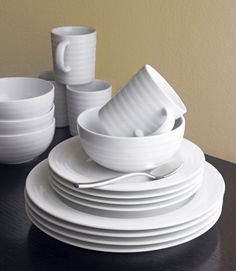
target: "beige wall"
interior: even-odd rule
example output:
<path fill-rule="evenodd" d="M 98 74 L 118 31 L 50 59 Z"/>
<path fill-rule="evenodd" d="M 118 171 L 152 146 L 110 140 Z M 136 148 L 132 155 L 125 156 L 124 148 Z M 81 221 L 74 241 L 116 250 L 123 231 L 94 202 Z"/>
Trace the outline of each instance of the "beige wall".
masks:
<path fill-rule="evenodd" d="M 112 82 L 115 91 L 125 83 L 137 69 L 145 63 L 149 63 L 156 67 L 172 85 L 183 99 L 188 107 L 186 137 L 198 144 L 207 153 L 236 162 L 236 1 L 232 0 L 213 1 L 195 0 L 178 1 L 140 0 L 45 0 L 0 0 L 0 31 L 1 35 L 0 50 L 0 76 L 28 75 L 35 76 L 41 71 L 51 67 L 51 55 L 49 31 L 52 27 L 64 25 L 92 25 L 98 30 L 97 62 L 97 78 L 106 79 Z"/>

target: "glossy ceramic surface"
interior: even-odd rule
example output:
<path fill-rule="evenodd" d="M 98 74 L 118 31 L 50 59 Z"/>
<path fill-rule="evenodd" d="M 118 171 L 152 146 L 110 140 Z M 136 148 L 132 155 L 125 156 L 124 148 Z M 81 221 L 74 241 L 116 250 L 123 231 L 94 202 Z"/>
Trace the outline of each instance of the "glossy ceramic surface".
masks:
<path fill-rule="evenodd" d="M 40 79 L 36 78 L 18 77 L 10 77 L 6 78 L 0 78 L 0 120 L 20 120 L 30 118 L 39 117 L 49 112 L 53 106 L 54 94 L 54 86 L 50 82 Z"/>
<path fill-rule="evenodd" d="M 53 190 L 50 186 L 48 179 L 47 160 L 44 160 L 33 169 L 27 177 L 25 189 L 27 195 L 34 204 L 41 209 L 51 215 L 59 219 L 63 217 L 64 221 L 89 227 L 113 230 L 129 230 L 133 231 L 140 230 L 145 230 L 158 229 L 166 227 L 176 226 L 196 219 L 211 211 L 222 201 L 225 189 L 224 180 L 218 171 L 208 163 L 206 163 L 203 183 L 195 195 L 183 206 L 169 213 L 149 217 L 132 219 L 103 217 L 82 212 L 74 209 L 64 203 Z"/>
<path fill-rule="evenodd" d="M 104 106 L 99 110 L 99 119 L 104 129 L 108 134 L 116 136 L 133 136 L 133 134 L 136 129 L 140 129 L 145 135 L 149 135 L 159 129 L 165 121 L 167 114 L 172 114 L 176 120 L 181 117 L 186 111 L 186 107 L 170 85 L 154 68 L 149 65 L 145 65 L 141 70 L 137 72 L 129 82 Z M 170 132 L 172 127 L 168 127 Z"/>
<path fill-rule="evenodd" d="M 167 190 L 165 190 L 166 194 L 162 191 L 162 195 L 158 196 L 158 191 L 153 190 L 153 194 L 147 193 L 145 198 L 141 197 L 131 198 L 125 198 L 119 197 L 119 194 L 115 194 L 116 197 L 112 197 L 115 195 L 112 193 L 109 198 L 108 195 L 103 196 L 102 191 L 99 192 L 102 193 L 97 195 L 90 194 L 91 190 L 87 190 L 82 191 L 78 189 L 76 190 L 71 189 L 60 177 L 56 176 L 49 172 L 49 181 L 53 183 L 66 193 L 78 198 L 87 200 L 98 203 L 112 204 L 124 206 L 137 205 L 143 204 L 158 203 L 173 199 L 191 191 L 196 186 L 202 182 L 202 176 L 196 178 L 196 177 L 186 183 L 186 185 L 178 186 L 178 190 L 175 186 L 171 187 Z M 156 191 L 157 196 L 154 195 Z"/>
<path fill-rule="evenodd" d="M 86 234 L 72 231 L 64 228 L 53 223 L 52 223 L 33 212 L 28 208 L 27 209 L 28 213 L 33 220 L 58 233 L 65 236 L 79 240 L 99 244 L 118 246 L 134 246 L 147 245 L 160 244 L 160 243 L 172 241 L 176 239 L 182 238 L 191 234 L 203 228 L 212 223 L 217 219 L 221 213 L 221 209 L 220 209 L 208 218 L 198 223 L 193 226 L 186 228 L 186 229 L 171 233 L 148 237 L 134 238 L 130 238 L 108 237 L 102 237 L 90 234 Z"/>
<path fill-rule="evenodd" d="M 183 237 L 176 235 L 176 239 L 168 241 L 158 242 L 157 244 L 139 245 L 116 245 L 113 240 L 112 244 L 99 243 L 96 238 L 95 243 L 93 238 L 87 238 L 76 235 L 70 232 L 65 232 L 65 230 L 57 227 L 46 222 L 39 218 L 36 219 L 29 211 L 28 215 L 32 222 L 41 230 L 50 236 L 61 241 L 71 245 L 79 247 L 98 251 L 113 252 L 121 253 L 150 251 L 155 250 L 162 249 L 174 246 L 191 240 L 196 238 L 204 233 L 210 229 L 217 221 L 220 215 L 220 213 L 216 215 L 206 223 L 204 223 L 200 226 L 185 232 L 185 234 L 182 234 Z"/>
<path fill-rule="evenodd" d="M 49 126 L 53 121 L 55 108 L 54 105 L 53 106 L 49 112 L 38 117 L 32 118 L 23 119 L 15 120 L 0 120 L 0 136 L 5 135 L 19 135 L 17 134 L 36 132 L 36 131 L 41 130 Z"/>
<path fill-rule="evenodd" d="M 101 107 L 111 99 L 112 93 L 112 88 L 111 84 L 105 81 L 101 80 L 95 80 L 90 83 L 82 85 L 67 85 L 67 93 L 66 91 L 67 99 L 67 107 L 69 123 L 70 128 L 70 132 L 72 136 L 78 135 L 77 126 L 77 119 L 80 113 L 88 109 L 95 107 Z"/>
<path fill-rule="evenodd" d="M 199 188 L 200 184 L 195 185 L 191 190 L 186 192 L 181 195 L 171 199 L 165 201 L 146 204 L 132 205 L 120 205 L 114 204 L 100 203 L 80 198 L 67 193 L 63 190 L 62 190 L 51 181 L 50 184 L 54 191 L 63 199 L 65 203 L 78 210 L 90 213 L 94 215 L 98 215 L 110 217 L 130 218 L 141 217 L 145 217 L 170 212 L 184 205 L 187 201 Z"/>
<path fill-rule="evenodd" d="M 54 84 L 55 90 L 54 102 L 55 106 L 55 111 L 56 127 L 65 127 L 69 125 L 68 122 L 67 110 L 66 97 L 66 89 L 65 85 L 55 82 L 54 74 L 53 71 L 45 71 L 39 75 L 39 78 L 49 81 Z"/>
<path fill-rule="evenodd" d="M 48 159 L 51 170 L 70 184 L 74 190 L 73 183 L 93 181 L 103 179 L 112 178 L 118 175 L 119 173 L 100 166 L 91 160 L 82 149 L 79 137 L 75 137 L 58 144 L 50 153 Z M 185 139 L 183 139 L 180 147 L 176 155 L 178 157 L 183 160 L 184 166 L 173 175 L 161 180 L 155 181 L 150 181 L 146 176 L 138 176 L 126 179 L 116 183 L 104 186 L 98 187 L 95 189 L 87 189 L 87 191 L 111 191 L 112 193 L 117 191 L 128 192 L 141 192 L 149 190 L 152 194 L 153 190 L 161 189 L 180 184 L 182 185 L 187 182 L 191 182 L 191 178 L 195 177 L 198 172 L 200 178 L 201 176 L 205 160 L 204 155 L 200 148 L 193 143 Z M 171 194 L 171 189 L 167 191 Z M 156 197 L 159 193 L 155 193 Z M 79 191 L 83 193 L 83 190 Z"/>
<path fill-rule="evenodd" d="M 149 230 L 133 231 L 120 231 L 96 228 L 84 226 L 67 222 L 63 220 L 63 217 L 59 219 L 55 217 L 40 209 L 32 203 L 25 192 L 25 198 L 26 208 L 30 209 L 34 213 L 41 217 L 45 220 L 69 230 L 76 232 L 95 235 L 98 236 L 110 237 L 127 238 L 137 238 L 157 236 L 161 235 L 180 231 L 186 229 L 202 222 L 214 215 L 218 211 L 222 208 L 222 202 L 219 202 L 219 204 L 209 212 L 200 217 L 189 222 L 183 223 L 179 225 L 175 226 L 158 229 Z"/>
<path fill-rule="evenodd" d="M 105 135 L 101 130 L 98 117 L 98 108 L 93 108 L 80 114 L 77 121 L 78 123 L 81 144 L 86 153 L 96 162 L 104 167 L 114 170 L 124 172 L 144 171 L 155 167 L 159 164 L 165 162 L 173 156 L 178 150 L 182 141 L 185 129 L 185 122 L 184 118 L 178 119 L 173 130 L 168 133 L 157 135 L 141 137 L 116 137 Z"/>
<path fill-rule="evenodd" d="M 7 164 L 17 164 L 27 162 L 37 157 L 47 149 L 51 142 L 53 138 L 55 130 L 55 118 L 48 127 L 29 133 L 25 133 L 14 135 L 0 135 L 0 162 Z"/>
<path fill-rule="evenodd" d="M 62 27 L 58 27 L 51 30 L 52 53 L 53 57 L 53 63 L 55 76 L 55 80 L 60 83 L 65 84 L 83 84 L 91 82 L 95 79 L 96 46 L 96 31 L 94 28 L 85 26 L 64 26 Z"/>

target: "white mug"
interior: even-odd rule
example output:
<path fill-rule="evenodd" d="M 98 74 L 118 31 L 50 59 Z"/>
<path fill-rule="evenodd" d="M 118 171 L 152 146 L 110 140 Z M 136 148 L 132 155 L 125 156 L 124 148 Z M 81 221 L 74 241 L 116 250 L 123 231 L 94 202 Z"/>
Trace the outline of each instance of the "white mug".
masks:
<path fill-rule="evenodd" d="M 77 118 L 79 114 L 88 109 L 95 107 L 101 107 L 111 99 L 112 93 L 112 88 L 111 84 L 103 80 L 95 80 L 92 82 L 87 84 L 81 85 L 67 85 L 67 108 L 69 123 L 70 132 L 72 136 L 78 135 L 77 126 Z"/>
<path fill-rule="evenodd" d="M 53 64 L 55 77 L 55 81 L 59 82 L 63 84 L 68 84 L 72 85 L 89 83 L 94 80 L 95 76 L 96 47 L 96 31 L 94 28 L 86 26 L 64 26 L 62 27 L 58 27 L 51 30 L 52 53 L 53 57 Z"/>
<path fill-rule="evenodd" d="M 37 77 L 49 81 L 54 85 L 55 89 L 54 101 L 55 107 L 55 113 L 56 127 L 64 127 L 68 126 L 67 108 L 66 99 L 66 86 L 62 84 L 55 82 L 54 77 L 53 71 L 46 71 L 42 73 Z"/>
<path fill-rule="evenodd" d="M 149 65 L 145 65 L 142 69 L 138 71 L 128 83 L 106 104 L 99 110 L 99 119 L 102 126 L 107 134 L 115 136 L 135 136 L 150 135 L 154 133 L 161 133 L 170 131 L 173 128 L 174 120 L 183 115 L 186 111 L 186 107 L 180 98 L 168 83 L 154 68 Z M 166 123 L 164 127 L 161 126 Z"/>

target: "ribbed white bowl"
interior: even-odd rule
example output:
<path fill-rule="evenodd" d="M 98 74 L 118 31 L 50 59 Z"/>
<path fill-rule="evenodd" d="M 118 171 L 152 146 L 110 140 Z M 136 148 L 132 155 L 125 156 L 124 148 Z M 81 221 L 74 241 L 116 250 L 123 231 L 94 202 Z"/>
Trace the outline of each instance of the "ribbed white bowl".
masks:
<path fill-rule="evenodd" d="M 184 134 L 185 128 L 185 120 L 183 117 L 178 119 L 173 130 L 165 134 L 141 137 L 116 137 L 102 134 L 98 119 L 98 114 L 99 108 L 94 108 L 81 113 L 77 120 L 81 143 L 84 150 L 91 158 L 99 164 L 110 169 L 126 172 L 130 172 L 141 171 L 153 168 L 157 165 L 171 158 L 178 150 Z"/>
<path fill-rule="evenodd" d="M 89 84 L 70 86 L 72 85 L 67 85 L 67 108 L 70 131 L 72 136 L 78 135 L 77 126 L 77 118 L 81 112 L 94 107 L 101 107 L 111 99 L 112 93 L 112 86 L 108 82 L 101 80 L 95 80 Z"/>
<path fill-rule="evenodd" d="M 94 80 L 95 76 L 96 47 L 96 30 L 91 27 L 81 26 L 66 26 L 52 29 L 51 34 L 52 47 L 53 61 L 55 76 L 56 81 L 65 84 L 83 84 L 88 83 Z M 67 40 L 67 45 L 64 51 L 63 58 L 64 62 L 64 66 L 68 68 L 67 72 L 61 70 L 58 65 L 57 54 L 58 46 Z"/>
<path fill-rule="evenodd" d="M 26 162 L 32 160 L 38 156 L 46 150 L 50 144 L 53 138 L 55 130 L 55 118 L 49 126 L 43 129 L 38 129 L 40 130 L 34 132 L 15 135 L 0 135 L 0 163 L 11 164 L 18 164 Z"/>
<path fill-rule="evenodd" d="M 38 78 L 16 77 L 9 77 L 7 78 L 0 78 L 0 120 L 18 120 L 22 119 L 38 117 L 49 112 L 52 107 L 53 103 L 54 95 L 54 88 L 53 84 L 47 81 Z"/>
<path fill-rule="evenodd" d="M 53 106 L 49 112 L 38 117 L 19 120 L 0 120 L 0 136 L 5 135 L 16 135 L 24 133 L 29 133 L 44 129 L 48 127 L 52 123 L 54 116 L 55 107 Z"/>
<path fill-rule="evenodd" d="M 64 127 L 68 126 L 67 106 L 66 101 L 66 89 L 65 85 L 55 82 L 54 78 L 54 74 L 53 71 L 45 71 L 39 75 L 39 78 L 49 81 L 54 84 L 55 90 L 54 102 L 55 106 L 55 113 L 56 127 Z"/>
<path fill-rule="evenodd" d="M 186 107 L 177 94 L 164 78 L 152 67 L 149 65 L 145 65 L 141 70 L 137 72 L 129 82 L 104 106 L 103 106 L 99 112 L 99 118 L 102 125 L 107 134 L 118 136 L 133 136 L 135 130 L 141 130 L 145 135 L 149 135 L 158 130 L 162 125 L 165 122 L 167 113 L 175 119 L 180 118 L 186 111 Z M 171 130 L 173 126 L 167 130 L 167 132 Z"/>

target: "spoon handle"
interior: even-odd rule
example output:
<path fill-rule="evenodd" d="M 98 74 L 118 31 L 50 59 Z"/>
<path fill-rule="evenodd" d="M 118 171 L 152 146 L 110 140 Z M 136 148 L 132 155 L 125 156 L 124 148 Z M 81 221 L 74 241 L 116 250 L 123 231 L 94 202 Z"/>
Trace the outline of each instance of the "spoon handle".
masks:
<path fill-rule="evenodd" d="M 83 189 L 90 188 L 94 188 L 100 186 L 101 186 L 113 183 L 117 181 L 122 180 L 129 177 L 138 176 L 146 176 L 153 179 L 155 178 L 151 175 L 147 173 L 143 172 L 135 172 L 137 173 L 132 173 L 124 174 L 114 178 L 110 179 L 106 179 L 93 182 L 87 183 L 75 183 L 72 185 L 76 188 Z"/>

